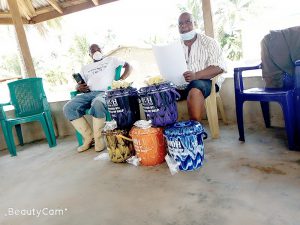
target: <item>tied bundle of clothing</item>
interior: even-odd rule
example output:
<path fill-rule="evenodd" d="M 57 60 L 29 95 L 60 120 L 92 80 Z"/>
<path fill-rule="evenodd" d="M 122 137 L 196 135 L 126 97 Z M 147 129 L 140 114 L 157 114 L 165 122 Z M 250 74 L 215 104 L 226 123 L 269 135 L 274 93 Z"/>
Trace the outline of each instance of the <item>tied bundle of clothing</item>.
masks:
<path fill-rule="evenodd" d="M 271 31 L 262 39 L 261 44 L 262 75 L 264 80 L 267 88 L 293 88 L 293 82 L 294 62 L 300 58 L 300 25 L 295 27 L 287 28 L 287 29 Z"/>

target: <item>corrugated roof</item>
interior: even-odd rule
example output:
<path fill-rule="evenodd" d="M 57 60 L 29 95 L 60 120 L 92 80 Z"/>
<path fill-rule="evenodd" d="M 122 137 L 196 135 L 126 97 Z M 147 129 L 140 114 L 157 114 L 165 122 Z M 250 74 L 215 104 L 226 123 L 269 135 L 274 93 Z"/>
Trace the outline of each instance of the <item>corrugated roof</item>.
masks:
<path fill-rule="evenodd" d="M 24 23 L 37 23 L 75 12 L 94 7 L 100 5 L 118 0 L 10 0 L 10 4 L 15 4 L 17 1 L 19 12 L 22 17 Z M 8 0 L 0 0 L 0 24 L 12 24 L 13 22 L 11 12 L 10 14 Z"/>
<path fill-rule="evenodd" d="M 6 0 L 0 0 L 0 11 L 4 11 L 4 12 L 8 11 L 8 5 Z"/>
<path fill-rule="evenodd" d="M 46 0 L 33 0 L 32 3 L 33 7 L 37 9 L 43 7 L 49 6 L 50 5 L 48 1 Z"/>

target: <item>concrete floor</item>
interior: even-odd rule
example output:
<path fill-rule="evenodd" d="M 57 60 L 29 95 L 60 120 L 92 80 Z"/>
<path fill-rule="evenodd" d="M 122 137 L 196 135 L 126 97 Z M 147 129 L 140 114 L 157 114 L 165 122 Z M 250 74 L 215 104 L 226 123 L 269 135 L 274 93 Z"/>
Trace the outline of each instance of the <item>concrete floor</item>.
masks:
<path fill-rule="evenodd" d="M 93 159 L 99 154 L 91 150 L 80 154 L 76 152 L 76 143 L 74 137 L 59 139 L 57 148 L 49 149 L 47 143 L 43 141 L 18 147 L 18 156 L 13 158 L 8 155 L 6 150 L 0 153 L 0 225 L 7 225 L 27 224 L 76 225 L 90 224 L 105 225 L 154 225 L 158 224 L 167 225 L 175 224 L 194 225 L 300 225 L 300 152 L 287 151 L 285 140 L 284 129 L 264 129 L 256 130 L 256 127 L 249 127 L 246 131 L 246 143 L 239 143 L 235 126 L 221 126 L 221 139 L 215 140 L 209 139 L 205 141 L 206 159 L 204 166 L 198 171 L 190 172 L 181 172 L 172 177 L 165 163 L 155 167 L 137 167 L 127 164 L 115 164 L 109 161 L 97 161 Z M 35 214 L 30 216 L 11 216 L 13 210 L 24 210 Z M 57 208 L 63 212 L 56 211 L 56 215 L 39 215 L 31 209 L 44 210 L 44 214 L 53 214 Z"/>

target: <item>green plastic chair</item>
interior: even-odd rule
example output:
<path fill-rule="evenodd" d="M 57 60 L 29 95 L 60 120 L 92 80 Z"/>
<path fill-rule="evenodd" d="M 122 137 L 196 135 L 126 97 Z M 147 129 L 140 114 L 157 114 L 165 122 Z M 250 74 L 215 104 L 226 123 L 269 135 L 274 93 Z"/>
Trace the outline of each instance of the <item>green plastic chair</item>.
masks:
<path fill-rule="evenodd" d="M 28 78 L 8 83 L 9 90 L 11 99 L 10 103 L 0 104 L 0 120 L 2 128 L 9 152 L 10 152 L 11 156 L 17 156 L 15 143 L 13 137 L 12 128 L 15 127 L 18 139 L 21 146 L 24 145 L 21 127 L 21 124 L 35 121 L 39 121 L 41 124 L 48 142 L 50 148 L 56 146 L 56 139 L 53 126 L 51 115 L 50 106 L 48 102 L 44 91 L 42 82 L 42 78 Z M 3 108 L 6 105 L 10 105 L 14 106 L 15 110 L 15 118 L 7 118 L 5 112 Z"/>
<path fill-rule="evenodd" d="M 115 79 L 116 81 L 120 79 L 121 75 L 122 66 L 118 66 L 115 71 Z M 78 146 L 81 146 L 83 143 L 83 139 L 81 134 L 76 130 L 76 137 L 78 142 Z M 75 97 L 78 93 L 79 94 L 81 93 L 77 91 L 74 91 L 70 92 L 71 99 Z M 111 118 L 109 112 L 107 112 L 106 115 L 106 121 L 111 121 Z M 85 115 L 90 115 L 90 109 L 87 109 L 85 113 L 87 114 Z M 111 86 L 110 86 L 106 89 L 110 90 L 111 88 Z"/>

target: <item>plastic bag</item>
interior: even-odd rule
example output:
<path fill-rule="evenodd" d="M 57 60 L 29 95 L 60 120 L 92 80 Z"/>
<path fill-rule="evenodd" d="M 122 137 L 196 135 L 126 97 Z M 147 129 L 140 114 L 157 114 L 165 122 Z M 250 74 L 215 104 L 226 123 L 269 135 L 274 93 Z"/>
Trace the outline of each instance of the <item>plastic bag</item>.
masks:
<path fill-rule="evenodd" d="M 117 122 L 114 120 L 110 121 L 105 122 L 105 128 L 104 126 L 103 131 L 108 131 L 113 130 L 117 128 Z"/>
<path fill-rule="evenodd" d="M 109 161 L 110 159 L 109 154 L 107 153 L 100 153 L 99 155 L 94 158 L 94 160 L 102 160 L 107 161 L 105 160 Z"/>
<path fill-rule="evenodd" d="M 135 126 L 139 128 L 146 129 L 150 128 L 152 125 L 152 121 L 150 120 L 139 120 L 135 122 L 134 125 Z"/>
<path fill-rule="evenodd" d="M 169 168 L 169 169 L 171 173 L 171 175 L 176 175 L 174 174 L 178 173 L 179 169 L 179 163 L 177 162 L 167 154 L 165 157 L 165 159 Z"/>
<path fill-rule="evenodd" d="M 135 155 L 136 156 L 133 156 L 127 159 L 126 162 L 135 166 L 139 166 L 140 164 L 141 159 L 139 158 Z"/>

